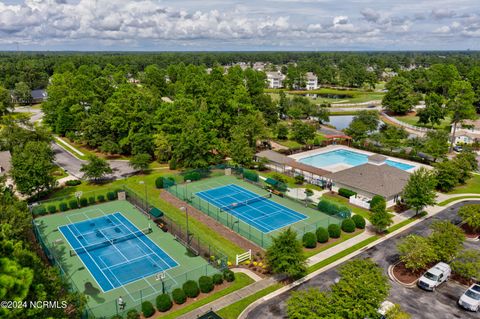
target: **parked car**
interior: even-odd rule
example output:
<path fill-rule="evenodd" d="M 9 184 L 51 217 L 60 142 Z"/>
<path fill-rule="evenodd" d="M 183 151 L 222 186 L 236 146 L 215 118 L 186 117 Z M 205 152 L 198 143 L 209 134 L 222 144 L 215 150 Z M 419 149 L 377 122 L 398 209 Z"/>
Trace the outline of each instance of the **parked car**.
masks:
<path fill-rule="evenodd" d="M 468 288 L 460 298 L 458 302 L 460 306 L 467 310 L 474 311 L 479 311 L 480 309 L 480 285 L 478 284 L 474 284 Z"/>
<path fill-rule="evenodd" d="M 419 278 L 418 282 L 418 286 L 423 289 L 427 290 L 432 291 L 442 283 L 448 280 L 451 274 L 451 269 L 449 265 L 445 263 L 440 262 L 426 272 Z"/>
<path fill-rule="evenodd" d="M 462 152 L 463 150 L 462 146 L 456 145 L 458 146 L 454 146 L 453 149 L 454 151 L 458 152 Z"/>
<path fill-rule="evenodd" d="M 381 315 L 380 319 L 386 319 L 385 315 L 386 315 L 388 311 L 394 307 L 396 306 L 391 302 L 387 300 L 385 300 L 385 301 L 381 303 L 380 308 L 376 311 Z"/>

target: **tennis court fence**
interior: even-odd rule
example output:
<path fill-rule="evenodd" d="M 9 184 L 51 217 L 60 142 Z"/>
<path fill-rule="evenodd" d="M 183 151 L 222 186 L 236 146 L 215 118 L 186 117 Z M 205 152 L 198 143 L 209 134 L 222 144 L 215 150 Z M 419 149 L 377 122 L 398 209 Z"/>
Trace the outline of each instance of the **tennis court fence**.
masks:
<path fill-rule="evenodd" d="M 268 248 L 272 243 L 272 237 L 279 233 L 277 230 L 270 233 L 265 233 L 252 226 L 252 225 L 241 220 L 240 218 L 229 213 L 231 209 L 227 207 L 223 208 L 219 208 L 198 196 L 189 196 L 188 194 L 174 185 L 172 185 L 165 189 L 176 197 L 186 202 L 237 233 L 261 247 L 264 248 Z M 341 225 L 341 219 L 331 216 L 327 216 L 324 219 L 309 223 L 304 222 L 300 222 L 295 225 L 291 225 L 290 228 L 296 232 L 299 240 L 301 240 L 304 234 L 308 232 L 315 232 L 319 227 L 323 227 L 327 228 L 329 224 L 336 223 L 334 224 Z M 267 197 L 260 197 L 253 200 L 262 200 Z M 253 184 L 257 183 L 251 182 Z"/>
<path fill-rule="evenodd" d="M 162 282 L 160 281 L 151 284 L 146 288 L 133 291 L 128 291 L 128 295 L 132 298 L 123 297 L 127 303 L 124 311 L 119 309 L 116 300 L 106 301 L 95 307 L 90 307 L 87 302 L 81 319 L 100 318 L 109 318 L 114 314 L 119 314 L 125 317 L 128 310 L 135 309 L 140 312 L 142 301 L 149 301 L 155 304 L 155 299 L 163 290 L 167 293 L 171 293 L 175 288 L 180 288 L 185 281 L 190 280 L 198 281 L 201 276 L 211 276 L 217 273 L 220 273 L 228 267 L 227 263 L 228 257 L 219 249 L 207 243 L 195 234 L 189 234 L 190 241 L 188 244 L 186 229 L 175 222 L 163 212 L 161 219 L 167 227 L 168 232 L 175 236 L 180 243 L 186 246 L 189 250 L 201 256 L 209 262 L 204 265 L 187 271 L 173 277 L 169 277 Z M 44 252 L 50 263 L 58 268 L 61 276 L 71 291 L 83 294 L 87 292 L 85 287 L 78 287 L 70 278 L 64 267 L 66 258 L 70 258 L 70 252 L 65 247 L 49 241 L 47 235 L 43 233 L 33 218 L 33 227 L 35 236 L 40 246 Z M 109 192 L 115 192 L 124 191 L 126 195 L 126 200 L 133 205 L 144 214 L 148 215 L 147 210 L 155 207 L 142 196 L 126 186 L 114 188 L 99 189 L 94 192 L 85 192 L 82 196 L 94 196 L 107 194 Z M 36 205 L 47 205 L 66 201 L 76 198 L 73 196 L 65 196 L 65 197 L 49 200 L 37 203 Z M 110 314 L 109 316 L 99 315 L 105 313 Z"/>

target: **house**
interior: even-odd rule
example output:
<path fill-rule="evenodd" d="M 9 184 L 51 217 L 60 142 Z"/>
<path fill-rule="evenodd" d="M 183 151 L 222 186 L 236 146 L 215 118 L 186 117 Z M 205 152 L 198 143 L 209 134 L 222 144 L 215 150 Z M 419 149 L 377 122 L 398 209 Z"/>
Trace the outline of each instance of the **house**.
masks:
<path fill-rule="evenodd" d="M 2 176 L 6 174 L 10 171 L 11 167 L 11 155 L 9 151 L 3 151 L 1 152 L 0 153 L 0 176 Z"/>
<path fill-rule="evenodd" d="M 266 66 L 266 63 L 262 62 L 255 62 L 252 67 L 254 70 L 259 71 L 264 71 Z"/>
<path fill-rule="evenodd" d="M 336 191 L 341 188 L 345 188 L 353 191 L 357 193 L 356 198 L 351 200 L 351 202 L 356 199 L 360 201 L 368 202 L 373 196 L 378 195 L 384 197 L 387 202 L 387 207 L 394 205 L 401 194 L 410 176 L 408 172 L 386 164 L 387 157 L 377 154 L 369 156 L 367 163 L 336 172 L 331 174 L 326 177 L 332 180 Z"/>
<path fill-rule="evenodd" d="M 282 88 L 284 87 L 283 83 L 285 79 L 285 74 L 284 76 L 281 72 L 277 71 L 278 72 L 267 72 L 266 71 L 268 88 L 273 89 L 277 89 Z"/>
<path fill-rule="evenodd" d="M 31 102 L 29 101 L 22 101 L 20 100 L 15 96 L 13 91 L 11 91 L 11 96 L 12 100 L 14 103 L 25 104 L 34 104 L 41 103 L 47 100 L 48 96 L 46 90 L 41 89 L 37 89 L 35 90 L 31 90 L 30 94 L 31 96 Z"/>
<path fill-rule="evenodd" d="M 457 126 L 457 129 L 455 133 L 455 137 L 454 144 L 471 144 L 480 141 L 480 119 L 476 120 L 467 120 L 463 122 L 460 126 L 461 127 Z M 453 134 L 453 126 L 452 124 L 451 134 Z"/>
<path fill-rule="evenodd" d="M 314 90 L 318 89 L 318 78 L 315 74 L 311 72 L 307 72 L 305 76 L 306 81 L 305 82 L 305 86 L 306 90 Z"/>

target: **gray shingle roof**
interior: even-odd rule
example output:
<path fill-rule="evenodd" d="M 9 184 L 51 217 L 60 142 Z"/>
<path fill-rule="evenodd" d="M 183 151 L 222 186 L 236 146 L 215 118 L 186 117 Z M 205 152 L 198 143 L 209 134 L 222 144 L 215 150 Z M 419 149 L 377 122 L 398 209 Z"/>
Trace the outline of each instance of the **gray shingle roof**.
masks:
<path fill-rule="evenodd" d="M 376 165 L 368 163 L 330 174 L 332 175 L 326 176 L 335 182 L 374 194 L 376 194 L 387 198 L 401 193 L 409 178 L 410 174 L 407 172 L 397 168 L 385 164 L 381 165 Z"/>

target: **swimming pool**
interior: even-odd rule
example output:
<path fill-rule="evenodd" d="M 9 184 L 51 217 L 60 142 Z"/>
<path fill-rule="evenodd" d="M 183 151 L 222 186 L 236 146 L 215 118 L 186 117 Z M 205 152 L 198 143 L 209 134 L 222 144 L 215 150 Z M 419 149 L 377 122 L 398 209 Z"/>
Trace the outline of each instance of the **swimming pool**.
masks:
<path fill-rule="evenodd" d="M 314 166 L 320 168 L 325 168 L 332 165 L 342 164 L 346 164 L 352 166 L 356 166 L 364 164 L 368 162 L 368 155 L 348 150 L 343 149 L 339 149 L 324 153 L 322 153 L 307 157 L 299 159 L 296 161 L 306 164 Z M 415 167 L 411 165 L 391 160 L 385 160 L 386 164 L 403 170 L 408 170 Z"/>

